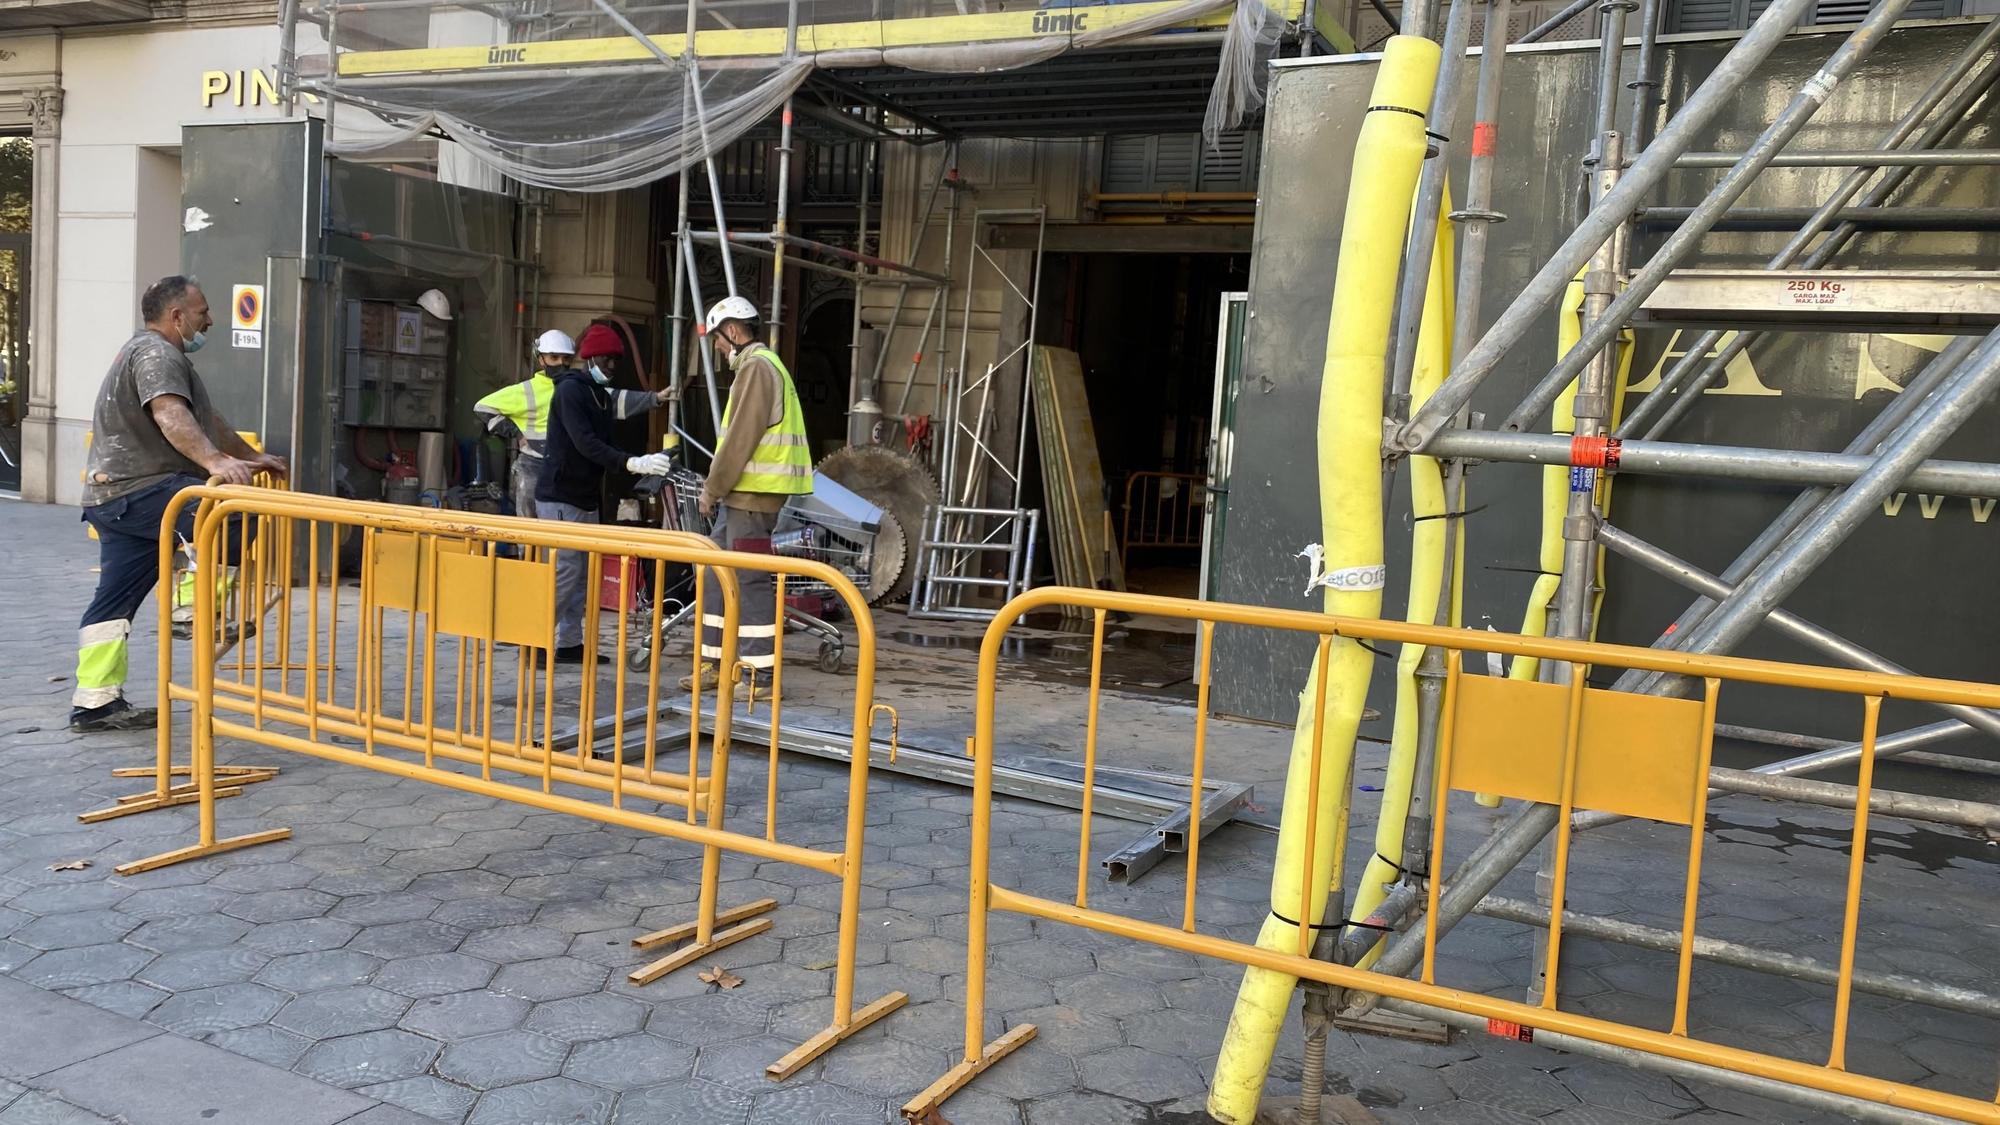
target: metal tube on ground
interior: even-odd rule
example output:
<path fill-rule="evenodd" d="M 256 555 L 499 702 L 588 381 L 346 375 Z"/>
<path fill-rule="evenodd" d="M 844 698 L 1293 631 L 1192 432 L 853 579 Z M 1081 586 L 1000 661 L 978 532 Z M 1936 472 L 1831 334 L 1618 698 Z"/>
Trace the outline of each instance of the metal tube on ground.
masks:
<path fill-rule="evenodd" d="M 2000 329 L 1995 329 L 1924 407 L 1887 439 L 1874 465 L 1848 488 L 1825 501 L 1789 543 L 1751 573 L 1697 630 L 1685 647 L 1692 652 L 1729 651 L 1795 588 L 1926 458 L 1930 456 L 2000 389 Z"/>
<path fill-rule="evenodd" d="M 1871 787 L 1867 800 L 1870 812 L 1910 820 L 1972 828 L 1983 832 L 1991 839 L 2000 841 L 2000 806 L 1970 801 L 1904 792 L 1887 791 Z M 1854 810 L 1859 800 L 1858 787 L 1798 777 L 1779 777 L 1752 771 L 1717 768 L 1710 771 L 1709 781 L 1713 787 L 1726 792 Z"/>
<path fill-rule="evenodd" d="M 1609 1061 L 1678 1078 L 1713 1085 L 1802 1106 L 1829 1114 L 1828 1120 L 1869 1123 L 1873 1125 L 1951 1125 L 1949 1119 L 1892 1106 L 1793 1085 L 1717 1067 L 1669 1058 L 1575 1036 L 1537 1029 L 1534 1042 L 1551 1050 Z M 1387 1010 L 1436 1021 L 1480 1034 L 1489 1033 L 1487 1019 L 1415 1002 L 1384 999 L 1379 1006 Z"/>
<path fill-rule="evenodd" d="M 1652 475 L 1676 475 L 1782 484 L 1843 486 L 1861 478 L 1874 462 L 1870 457 L 1852 454 L 1812 453 L 1653 441 L 1625 441 L 1620 448 L 1619 472 Z M 1442 432 L 1425 451 L 1433 455 L 1540 465 L 1570 465 L 1573 439 L 1566 435 L 1511 433 L 1481 430 Z M 1929 460 L 1911 472 L 1903 485 L 1911 490 L 1935 494 L 1981 497 L 2000 496 L 2000 464 Z"/>
<path fill-rule="evenodd" d="M 1899 974 L 1855 970 L 1852 979 L 1855 990 L 1899 1000 L 1930 1005 L 1981 1016 L 2000 1017 L 2000 996 Z M 1815 984 L 1835 985 L 1840 975 L 1837 967 L 1808 957 L 1696 935 L 1692 940 L 1695 958 Z M 1564 932 L 1661 952 L 1676 953 L 1681 949 L 1681 934 L 1677 931 L 1567 910 L 1563 914 Z M 1491 895 L 1480 902 L 1475 912 L 1482 916 L 1532 926 L 1547 926 L 1550 912 L 1534 903 Z"/>
<path fill-rule="evenodd" d="M 1873 454 L 1882 440 L 1916 411 L 1978 343 L 1970 337 L 1953 341 L 1911 379 L 1910 383 L 1877 414 L 1849 443 L 1843 452 L 1865 456 Z M 1833 490 L 1822 486 L 1802 491 L 1772 523 L 1766 526 L 1723 572 L 1718 580 L 1731 586 L 1747 575 L 1787 538 Z M 1691 603 L 1655 643 L 1676 649 L 1712 609 L 1715 602 L 1704 596 Z M 1640 691 L 1661 678 L 1657 673 L 1629 670 L 1616 681 L 1615 690 Z"/>
<path fill-rule="evenodd" d="M 1539 321 L 1540 314 L 1559 297 L 1581 267 L 1645 199 L 1671 169 L 1673 161 L 1707 134 L 1707 126 L 1734 98 L 1745 81 L 1797 24 L 1813 0 L 1775 0 L 1726 54 L 1644 153 L 1634 160 L 1614 192 L 1591 210 L 1523 288 L 1426 406 L 1397 434 L 1396 443 L 1405 449 L 1421 449 L 1460 411 L 1475 390 Z"/>
<path fill-rule="evenodd" d="M 2000 20 L 1983 28 L 1878 141 L 1875 150 L 1886 153 L 1929 150 L 1950 134 L 1967 112 L 2000 77 L 2000 58 L 1953 96 L 1952 90 L 2000 39 Z M 1709 356 L 1725 334 L 1720 331 L 1707 331 L 1663 377 L 1657 389 L 1633 409 L 1618 430 L 1619 437 L 1661 434 L 1687 410 L 1712 381 L 1762 334 L 1750 332 L 1740 333 L 1718 355 Z M 1843 224 L 1808 254 L 1812 240 L 1834 223 L 1834 217 L 1874 175 L 1871 171 L 1857 168 L 1821 205 L 1820 210 L 1766 263 L 1769 268 L 1785 268 L 1797 261 L 1812 269 L 1827 263 L 1859 228 Z M 1885 203 L 1913 171 L 1906 166 L 1893 169 L 1861 200 L 1865 206 Z M 1917 134 L 1925 118 L 1942 104 L 1937 120 Z M 1910 150 L 1898 148 L 1915 133 L 1917 137 Z"/>
<path fill-rule="evenodd" d="M 1839 84 L 1886 38 L 1910 0 L 1882 0 L 1813 77 L 1804 82 L 1728 173 L 1692 208 L 1647 208 L 1643 214 L 1660 216 L 1686 211 L 1680 225 L 1665 239 L 1639 271 L 1626 280 L 1602 317 L 1587 321 L 1581 338 L 1525 397 L 1504 422 L 1503 429 L 1522 430 L 1537 420 L 1567 385 L 1601 354 L 1641 305 L 1722 218 L 1744 213 L 1730 210 L 1774 156 L 1803 129 Z"/>

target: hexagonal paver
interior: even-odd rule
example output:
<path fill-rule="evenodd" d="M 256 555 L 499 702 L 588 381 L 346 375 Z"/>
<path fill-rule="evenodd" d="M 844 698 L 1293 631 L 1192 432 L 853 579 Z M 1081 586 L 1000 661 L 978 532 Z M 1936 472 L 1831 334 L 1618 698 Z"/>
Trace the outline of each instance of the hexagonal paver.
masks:
<path fill-rule="evenodd" d="M 292 1001 L 272 1019 L 275 1024 L 315 1039 L 328 1039 L 388 1028 L 394 1025 L 412 1003 L 408 998 L 372 986 L 354 986 L 309 994 Z"/>
<path fill-rule="evenodd" d="M 465 931 L 428 919 L 366 927 L 347 943 L 348 948 L 386 958 L 403 957 L 446 952 L 457 948 L 465 939 Z"/>
<path fill-rule="evenodd" d="M 566 1076 L 614 1090 L 632 1089 L 675 1078 L 687 1077 L 691 1073 L 696 1053 L 693 1048 L 651 1035 L 635 1034 L 585 1043 L 575 1047 L 562 1071 Z"/>
<path fill-rule="evenodd" d="M 18 979 L 45 989 L 55 990 L 107 983 L 131 978 L 156 957 L 151 951 L 120 943 L 95 945 L 44 952 L 12 970 Z"/>
<path fill-rule="evenodd" d="M 438 1055 L 441 1046 L 433 1040 L 402 1030 L 378 1030 L 320 1042 L 307 1051 L 297 1068 L 300 1073 L 329 1084 L 351 1088 L 378 1082 L 412 1078 L 423 1074 Z"/>
<path fill-rule="evenodd" d="M 378 973 L 374 983 L 378 986 L 413 998 L 423 998 L 484 987 L 497 970 L 488 962 L 460 953 L 433 953 L 427 955 L 401 958 L 391 962 Z"/>
<path fill-rule="evenodd" d="M 271 960 L 268 954 L 239 946 L 188 951 L 162 955 L 139 972 L 138 979 L 174 993 L 250 980 Z"/>
<path fill-rule="evenodd" d="M 140 919 L 112 909 L 98 909 L 51 915 L 36 919 L 21 926 L 11 935 L 13 941 L 34 949 L 47 950 L 63 949 L 117 942 L 140 926 Z"/>
<path fill-rule="evenodd" d="M 562 931 L 535 925 L 520 925 L 489 929 L 466 938 L 458 948 L 464 953 L 501 964 L 561 956 L 568 950 L 572 936 Z"/>
<path fill-rule="evenodd" d="M 992 952 L 992 964 L 1038 979 L 1049 980 L 1097 972 L 1096 962 L 1088 950 L 1044 941 L 1017 943 L 996 948 Z"/>
<path fill-rule="evenodd" d="M 533 1001 L 552 1000 L 594 992 L 604 987 L 610 970 L 572 958 L 558 957 L 548 959 L 515 963 L 503 967 L 490 986 L 495 991 Z"/>
<path fill-rule="evenodd" d="M 479 989 L 420 1000 L 405 1015 L 399 1026 L 437 1039 L 451 1041 L 471 1039 L 520 1026 L 533 1008 L 528 1001 Z"/>
<path fill-rule="evenodd" d="M 933 1046 L 920 1046 L 901 1039 L 890 1039 L 869 1043 L 855 1051 L 827 1055 L 823 1073 L 827 1080 L 847 1087 L 883 1097 L 912 1094 L 920 1090 L 950 1066 L 946 1050 Z"/>
<path fill-rule="evenodd" d="M 707 1081 L 754 1093 L 767 1088 L 769 1080 L 765 1070 L 769 1065 L 792 1051 L 798 1045 L 769 1035 L 757 1035 L 749 1038 L 702 1045 L 696 1061 L 695 1076 Z M 790 1081 L 809 1082 L 815 1078 L 821 1063 L 815 1062 L 794 1076 Z"/>
<path fill-rule="evenodd" d="M 1029 1099 L 1073 1090 L 1078 1082 L 1076 1065 L 1069 1057 L 1053 1051 L 1034 1051 L 1031 1043 L 1028 1048 L 1016 1051 L 980 1076 L 979 1088 L 986 1093 L 1014 1099 Z"/>
<path fill-rule="evenodd" d="M 477 1093 L 432 1076 L 422 1076 L 360 1087 L 358 1092 L 420 1115 L 442 1121 L 455 1122 L 462 1120 L 475 1101 Z"/>
<path fill-rule="evenodd" d="M 22 1092 L 17 1086 L 10 1091 L 0 1093 L 0 1106 L 6 1106 L 0 1119 L 10 1125 L 104 1125 L 106 1119 L 94 1113 L 64 1102 L 52 1095 L 36 1091 Z M 16 1094 L 20 1096 L 10 1105 L 5 1104 Z"/>
<path fill-rule="evenodd" d="M 254 979 L 259 983 L 294 993 L 306 993 L 367 983 L 382 964 L 381 960 L 354 951 L 339 949 L 295 954 L 274 958 Z"/>
<path fill-rule="evenodd" d="M 654 1003 L 646 1028 L 650 1033 L 695 1046 L 705 1046 L 730 1040 L 749 1038 L 764 1032 L 765 1015 L 760 1006 L 732 1004 L 726 995 L 716 994 Z"/>
<path fill-rule="evenodd" d="M 504 895 L 511 880 L 506 877 L 479 870 L 461 870 L 423 874 L 409 884 L 408 890 L 449 903 L 465 899 L 500 898 Z"/>
<path fill-rule="evenodd" d="M 535 917 L 535 925 L 556 930 L 573 935 L 634 925 L 640 911 L 640 907 L 601 900 L 597 901 L 555 903 L 542 907 Z"/>
<path fill-rule="evenodd" d="M 386 925 L 429 918 L 442 905 L 441 901 L 428 896 L 402 892 L 364 895 L 344 899 L 332 912 L 331 917 L 365 926 Z"/>
<path fill-rule="evenodd" d="M 1053 986 L 1056 997 L 1062 1004 L 1098 1014 L 1117 1017 L 1164 1007 L 1165 1001 L 1158 988 L 1145 982 L 1102 974 L 1058 980 Z"/>
<path fill-rule="evenodd" d="M 1008 1012 L 1009 1026 L 1027 1023 L 1037 1026 L 1036 1043 L 1074 1057 L 1078 1057 L 1121 1045 L 1125 1040 L 1117 1020 L 1064 1005 L 1053 1005 Z M 1220 1035 L 1222 1026 L 1212 1016 L 1195 1016 Z M 1143 1047 L 1151 1045 L 1135 1038 L 1133 1044 Z"/>
<path fill-rule="evenodd" d="M 1081 1084 L 1090 1089 L 1139 1101 L 1156 1102 L 1197 1095 L 1206 1091 L 1207 1085 L 1200 1070 L 1188 1060 L 1134 1047 L 1119 1047 L 1083 1058 L 1078 1062 Z"/>
<path fill-rule="evenodd" d="M 572 1043 L 623 1036 L 639 1031 L 644 1025 L 648 1015 L 645 1005 L 609 993 L 571 997 L 536 1005 L 524 1026 L 529 1030 Z"/>
<path fill-rule="evenodd" d="M 266 1024 L 260 1024 L 213 1033 L 205 1041 L 231 1052 L 284 1069 L 291 1069 L 312 1045 L 312 1041 Z"/>
<path fill-rule="evenodd" d="M 192 1037 L 264 1023 L 285 1005 L 287 998 L 283 993 L 255 984 L 242 983 L 180 993 L 166 1000 L 148 1016 L 148 1021 L 178 1034 Z"/>
<path fill-rule="evenodd" d="M 475 897 L 444 903 L 432 915 L 433 920 L 467 931 L 477 931 L 529 922 L 538 908 L 535 904 L 514 901 L 503 897 Z"/>
<path fill-rule="evenodd" d="M 435 1072 L 441 1076 L 472 1088 L 484 1090 L 550 1077 L 559 1073 L 569 1052 L 569 1045 L 545 1036 L 523 1031 L 513 1030 L 456 1042 L 445 1049 L 435 1063 Z"/>
<path fill-rule="evenodd" d="M 223 908 L 225 913 L 252 923 L 266 923 L 298 920 L 323 916 L 339 901 L 333 896 L 323 892 L 304 889 L 297 889 L 247 894 Z"/>
<path fill-rule="evenodd" d="M 198 913 L 186 915 L 160 917 L 145 922 L 125 938 L 128 943 L 165 953 L 191 949 L 214 948 L 230 945 L 252 930 L 252 924 L 218 913 Z"/>
<path fill-rule="evenodd" d="M 135 1019 L 143 1017 L 169 996 L 167 992 L 135 981 L 125 980 L 67 990 L 64 994 L 106 1010 Z"/>
<path fill-rule="evenodd" d="M 327 918 L 311 918 L 259 925 L 244 938 L 244 944 L 273 955 L 285 955 L 337 949 L 348 943 L 359 930 L 353 923 Z"/>
<path fill-rule="evenodd" d="M 818 1125 L 872 1125 L 895 1118 L 883 1099 L 825 1083 L 810 1086 L 771 1086 L 755 1097 L 751 1117 L 752 1121 L 810 1121 Z"/>
<path fill-rule="evenodd" d="M 232 867 L 211 879 L 208 885 L 225 890 L 240 892 L 259 892 L 298 889 L 307 886 L 322 873 L 311 867 L 296 863 L 271 863 Z"/>
<path fill-rule="evenodd" d="M 569 873 L 577 862 L 574 858 L 556 853 L 540 850 L 547 840 L 547 836 L 516 830 L 468 833 L 460 842 L 464 846 L 496 849 L 481 869 L 514 878 Z"/>
<path fill-rule="evenodd" d="M 480 1097 L 467 1125 L 595 1125 L 609 1117 L 613 1104 L 613 1094 L 566 1078 L 550 1078 L 488 1092 Z"/>
<path fill-rule="evenodd" d="M 1145 1106 L 1107 1094 L 1082 1091 L 1039 1099 L 1024 1106 L 1025 1118 L 1029 1125 L 1127 1125 L 1132 1122 L 1148 1120 L 1148 1111 Z M 950 1105 L 955 1112 L 958 1107 L 955 1098 Z"/>
<path fill-rule="evenodd" d="M 654 1085 L 626 1092 L 620 1097 L 612 1125 L 742 1125 L 748 1121 L 752 1106 L 752 1095 L 735 1089 L 698 1079 Z"/>

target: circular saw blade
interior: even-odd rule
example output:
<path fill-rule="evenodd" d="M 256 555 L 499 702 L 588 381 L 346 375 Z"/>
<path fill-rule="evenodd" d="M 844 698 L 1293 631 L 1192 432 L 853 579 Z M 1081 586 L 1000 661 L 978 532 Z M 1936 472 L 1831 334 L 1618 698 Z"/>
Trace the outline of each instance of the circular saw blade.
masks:
<path fill-rule="evenodd" d="M 942 501 L 941 489 L 929 467 L 911 455 L 883 446 L 856 446 L 839 449 L 823 458 L 815 469 L 880 508 L 894 521 L 893 531 L 887 518 L 878 533 L 871 568 L 870 605 L 878 605 L 906 597 L 914 577 L 911 565 L 926 512 Z"/>

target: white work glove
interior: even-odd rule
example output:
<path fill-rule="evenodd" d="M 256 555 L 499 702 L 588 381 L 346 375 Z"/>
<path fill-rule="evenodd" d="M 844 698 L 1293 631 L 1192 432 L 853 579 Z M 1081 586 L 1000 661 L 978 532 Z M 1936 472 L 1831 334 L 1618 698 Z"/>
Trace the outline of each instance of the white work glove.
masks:
<path fill-rule="evenodd" d="M 669 473 L 672 463 L 670 455 L 662 452 L 628 458 L 626 465 L 628 472 L 637 475 L 650 475 L 663 476 Z"/>

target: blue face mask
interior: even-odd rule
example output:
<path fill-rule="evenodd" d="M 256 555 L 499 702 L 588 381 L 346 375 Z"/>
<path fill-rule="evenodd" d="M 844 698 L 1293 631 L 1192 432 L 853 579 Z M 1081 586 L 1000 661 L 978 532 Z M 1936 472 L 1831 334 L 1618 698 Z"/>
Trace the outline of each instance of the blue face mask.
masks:
<path fill-rule="evenodd" d="M 205 345 L 206 339 L 205 332 L 197 332 L 193 337 L 182 341 L 182 348 L 185 353 L 193 353 L 199 351 Z"/>
<path fill-rule="evenodd" d="M 587 369 L 594 381 L 600 385 L 609 385 L 609 374 L 599 364 L 590 363 Z"/>

